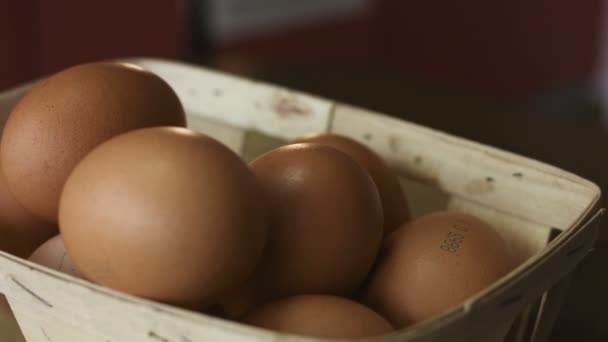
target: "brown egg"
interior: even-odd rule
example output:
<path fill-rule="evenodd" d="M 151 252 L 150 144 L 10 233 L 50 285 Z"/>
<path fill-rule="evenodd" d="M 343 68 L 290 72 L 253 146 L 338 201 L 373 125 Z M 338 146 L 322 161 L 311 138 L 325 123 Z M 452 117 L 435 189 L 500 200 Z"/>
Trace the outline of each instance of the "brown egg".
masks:
<path fill-rule="evenodd" d="M 332 134 L 318 134 L 304 137 L 296 140 L 295 142 L 305 142 L 318 143 L 332 147 L 347 154 L 367 170 L 377 186 L 382 203 L 384 215 L 384 235 L 387 235 L 410 218 L 408 203 L 396 175 L 375 152 L 364 145 L 348 137 Z"/>
<path fill-rule="evenodd" d="M 293 144 L 276 149 L 257 158 L 250 165 L 266 196 L 270 212 L 270 231 L 269 244 L 256 274 L 256 278 L 233 295 L 222 300 L 224 310 L 230 315 L 237 316 L 247 311 L 248 307 L 268 297 L 313 293 L 348 295 L 359 286 L 372 266 L 380 246 L 382 235 L 382 208 L 377 190 L 369 175 L 355 162 L 342 152 L 319 144 Z"/>
<path fill-rule="evenodd" d="M 114 136 L 137 128 L 166 125 L 185 126 L 185 118 L 181 104 L 175 93 L 161 78 L 138 67 L 114 63 L 93 63 L 76 66 L 56 74 L 37 85 L 21 99 L 8 118 L 1 141 L 0 156 L 9 188 L 19 202 L 34 215 L 49 222 L 57 222 L 57 214 L 60 192 L 68 176 L 77 162 L 97 145 Z"/>
<path fill-rule="evenodd" d="M 285 333 L 321 338 L 346 339 L 357 339 L 382 335 L 390 333 L 394 331 L 393 327 L 381 316 L 369 308 L 353 301 L 339 297 L 323 295 L 301 295 L 299 296 L 289 297 L 272 302 L 254 310 L 243 319 L 244 323 Z"/>
<path fill-rule="evenodd" d="M 157 127 L 137 130 L 115 137 L 96 148 L 79 163 L 67 181 L 60 202 L 60 229 L 69 252 L 78 268 L 86 278 L 98 284 L 135 295 L 199 310 L 212 302 L 215 297 L 249 277 L 262 254 L 268 231 L 267 217 L 255 178 L 243 161 L 224 145 L 204 135 L 183 128 Z"/>
<path fill-rule="evenodd" d="M 381 259 L 366 291 L 366 303 L 390 320 L 397 327 L 418 323 L 435 317 L 461 304 L 470 297 L 493 283 L 515 267 L 515 260 L 506 244 L 501 238 L 489 225 L 470 215 L 451 211 L 442 211 L 423 216 L 398 228 L 386 241 Z"/>
<path fill-rule="evenodd" d="M 76 268 L 70 256 L 68 255 L 61 235 L 57 235 L 47 241 L 36 249 L 29 258 L 29 260 L 36 263 L 62 272 L 77 277 L 82 277 Z"/>
<path fill-rule="evenodd" d="M 0 168 L 0 250 L 22 258 L 26 258 L 39 246 L 54 235 L 58 234 L 58 230 L 56 225 L 46 223 L 36 218 L 24 209 L 14 198 L 8 189 Z"/>

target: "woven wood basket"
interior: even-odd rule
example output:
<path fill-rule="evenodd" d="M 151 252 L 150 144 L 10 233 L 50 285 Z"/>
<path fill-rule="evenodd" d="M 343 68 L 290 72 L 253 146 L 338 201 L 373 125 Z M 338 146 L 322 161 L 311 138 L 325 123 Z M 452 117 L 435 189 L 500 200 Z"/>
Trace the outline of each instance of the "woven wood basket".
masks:
<path fill-rule="evenodd" d="M 165 79 L 177 92 L 188 114 L 189 127 L 218 139 L 248 160 L 289 140 L 311 132 L 333 132 L 349 136 L 369 146 L 381 155 L 399 175 L 415 216 L 439 209 L 452 208 L 473 214 L 491 223 L 519 255 L 527 259 L 523 264 L 492 286 L 440 318 L 375 339 L 376 341 L 461 342 L 480 341 L 537 342 L 546 340 L 557 315 L 566 288 L 568 276 L 591 249 L 599 231 L 599 221 L 602 211 L 599 207 L 600 189 L 593 183 L 575 175 L 537 161 L 377 113 L 286 89 L 171 61 L 141 58 L 125 60 L 148 69 Z M 0 293 L 4 293 L 27 342 L 186 342 L 209 341 L 319 341 L 315 339 L 279 334 L 180 309 L 119 293 L 0 252 Z M 17 101 L 32 85 L 28 84 L 0 94 L 0 121 L 4 121 Z M 10 331 L 11 317 L 0 299 L 0 340 L 19 341 Z"/>

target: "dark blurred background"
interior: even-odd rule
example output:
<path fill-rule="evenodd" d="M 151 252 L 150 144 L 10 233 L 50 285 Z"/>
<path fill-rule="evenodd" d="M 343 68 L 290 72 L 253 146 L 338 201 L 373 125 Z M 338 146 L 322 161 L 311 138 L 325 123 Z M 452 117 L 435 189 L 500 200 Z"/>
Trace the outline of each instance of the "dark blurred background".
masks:
<path fill-rule="evenodd" d="M 604 189 L 608 187 L 608 164 L 602 151 L 608 147 L 608 112 L 604 105 L 608 105 L 608 6 L 601 0 L 422 1 L 378 0 L 238 0 L 86 1 L 0 0 L 0 90 L 86 61 L 131 56 L 154 56 L 183 60 L 279 84 L 383 112 L 548 162 L 594 181 Z M 608 269 L 608 233 L 603 233 L 595 250 L 578 268 L 551 341 L 608 341 Z"/>

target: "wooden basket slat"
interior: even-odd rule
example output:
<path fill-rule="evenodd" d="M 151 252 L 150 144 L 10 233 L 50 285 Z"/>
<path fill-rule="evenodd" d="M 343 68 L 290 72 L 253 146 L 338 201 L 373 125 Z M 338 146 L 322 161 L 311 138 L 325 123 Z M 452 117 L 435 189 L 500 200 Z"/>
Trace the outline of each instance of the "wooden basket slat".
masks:
<path fill-rule="evenodd" d="M 0 258 L 0 268 L 5 276 L 2 280 L 2 288 L 9 298 L 10 303 L 15 311 L 28 313 L 25 318 L 45 317 L 48 322 L 56 321 L 61 325 L 78 326 L 82 331 L 103 332 L 103 337 L 112 341 L 153 341 L 149 335 L 162 336 L 173 341 L 188 339 L 195 341 L 203 335 L 210 340 L 223 341 L 262 341 L 272 338 L 272 334 L 231 322 L 206 316 L 123 294 L 97 286 L 25 261 L 20 261 L 13 257 Z M 20 285 L 14 284 L 15 279 Z"/>
<path fill-rule="evenodd" d="M 64 320 L 54 320 L 50 319 L 49 315 L 44 313 L 38 313 L 29 306 L 15 303 L 13 310 L 16 318 L 20 323 L 20 328 L 27 342 L 81 341 L 94 342 L 108 342 L 108 339 L 93 334 L 96 330 L 85 330 L 81 327 L 66 323 Z"/>
<path fill-rule="evenodd" d="M 238 127 L 262 132 L 269 135 L 289 139 L 311 132 L 326 132 L 333 103 L 313 96 L 303 94 L 286 89 L 207 70 L 194 66 L 171 64 L 154 60 L 136 60 L 132 61 L 142 67 L 152 69 L 161 77 L 169 82 L 178 95 L 189 114 L 201 116 Z"/>
<path fill-rule="evenodd" d="M 339 104 L 335 109 L 331 132 L 346 135 L 369 145 L 386 159 L 399 171 L 406 175 L 434 185 L 443 190 L 506 212 L 511 215 L 524 218 L 534 222 L 550 225 L 562 229 L 573 226 L 582 217 L 593 201 L 589 199 L 599 195 L 599 188 L 588 181 L 573 176 L 564 178 L 550 174 L 550 172 L 563 173 L 563 172 L 543 164 L 532 167 L 525 165 L 537 163 L 524 163 L 524 158 L 486 146 L 468 141 L 424 127 L 354 107 Z"/>

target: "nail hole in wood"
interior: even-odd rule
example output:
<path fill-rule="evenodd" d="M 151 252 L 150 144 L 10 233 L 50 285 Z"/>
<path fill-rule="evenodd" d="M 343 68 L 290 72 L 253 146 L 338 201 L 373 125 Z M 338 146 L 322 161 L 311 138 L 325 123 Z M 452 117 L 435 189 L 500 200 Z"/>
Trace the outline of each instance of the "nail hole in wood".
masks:
<path fill-rule="evenodd" d="M 490 183 L 494 182 L 494 178 L 489 176 L 487 177 L 486 177 L 485 181 L 489 183 Z"/>
<path fill-rule="evenodd" d="M 521 178 L 523 177 L 523 173 L 519 172 L 514 172 L 512 175 L 512 176 L 517 178 Z"/>
<path fill-rule="evenodd" d="M 373 135 L 369 133 L 365 133 L 363 136 L 363 138 L 367 141 L 371 141 L 373 139 Z"/>

